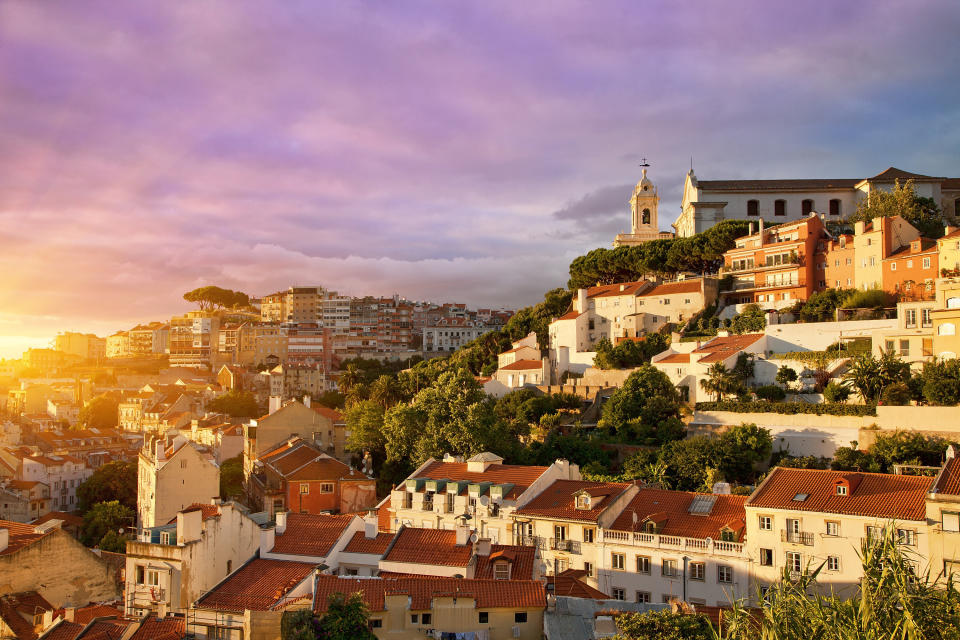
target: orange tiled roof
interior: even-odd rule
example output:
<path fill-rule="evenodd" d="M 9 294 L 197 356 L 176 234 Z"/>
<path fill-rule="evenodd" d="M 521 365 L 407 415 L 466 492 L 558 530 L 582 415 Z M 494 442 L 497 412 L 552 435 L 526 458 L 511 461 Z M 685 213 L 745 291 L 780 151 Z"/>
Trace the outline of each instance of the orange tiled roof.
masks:
<path fill-rule="evenodd" d="M 539 495 L 524 507 L 516 511 L 517 514 L 548 517 L 590 522 L 596 522 L 603 511 L 614 499 L 631 485 L 627 483 L 603 483 L 567 480 L 556 480 Z M 585 491 L 591 495 L 590 509 L 576 509 L 574 493 Z"/>
<path fill-rule="evenodd" d="M 260 456 L 260 460 L 267 464 L 280 475 L 289 480 L 338 480 L 344 478 L 363 479 L 365 476 L 344 463 L 331 457 L 318 448 L 304 440 L 298 438 L 284 443 L 276 448 Z"/>
<path fill-rule="evenodd" d="M 262 611 L 269 611 L 274 604 L 284 598 L 289 591 L 312 574 L 317 565 L 311 563 L 295 562 L 256 558 L 239 569 L 198 601 L 197 608 L 222 611 L 241 612 L 245 610 Z"/>
<path fill-rule="evenodd" d="M 451 597 L 474 598 L 478 609 L 503 608 L 519 609 L 532 608 L 545 608 L 546 602 L 544 585 L 536 581 L 513 581 L 464 579 L 440 577 L 392 578 L 359 579 L 320 575 L 317 582 L 314 611 L 318 613 L 324 612 L 327 608 L 329 596 L 335 593 L 349 594 L 359 592 L 371 612 L 385 612 L 385 595 L 404 594 L 410 598 L 409 610 L 414 611 L 424 611 L 431 608 L 431 602 L 434 597 Z"/>
<path fill-rule="evenodd" d="M 700 292 L 701 288 L 701 281 L 697 279 L 666 283 L 657 285 L 650 290 L 639 294 L 639 297 L 657 296 L 675 294 Z"/>
<path fill-rule="evenodd" d="M 74 622 L 85 625 L 94 619 L 100 617 L 119 617 L 123 615 L 123 611 L 112 606 L 101 604 L 93 604 L 75 609 Z"/>
<path fill-rule="evenodd" d="M 572 310 L 559 317 L 554 320 L 554 322 L 558 321 L 575 319 L 583 313 L 575 310 Z"/>
<path fill-rule="evenodd" d="M 78 640 L 119 640 L 133 620 L 113 619 L 92 622 L 85 632 Z"/>
<path fill-rule="evenodd" d="M 937 241 L 927 238 L 920 238 L 920 245 L 917 251 L 913 251 L 913 247 L 912 243 L 901 247 L 893 251 L 888 257 L 882 260 L 885 261 L 902 258 L 909 256 L 915 256 L 924 253 L 936 253 L 938 246 Z"/>
<path fill-rule="evenodd" d="M 343 550 L 345 553 L 356 553 L 382 555 L 386 550 L 390 542 L 394 537 L 394 533 L 384 532 L 379 532 L 375 538 L 366 538 L 364 531 L 357 531 L 353 537 Z"/>
<path fill-rule="evenodd" d="M 53 611 L 54 607 L 44 598 L 35 591 L 7 594 L 0 597 L 0 617 L 13 632 L 17 640 L 32 640 L 38 637 L 32 625 L 23 615 L 27 615 L 31 621 L 35 612 L 44 611 Z"/>
<path fill-rule="evenodd" d="M 319 405 L 312 405 L 311 407 L 315 412 L 329 419 L 334 423 L 343 423 L 345 419 L 343 414 L 333 409 Z"/>
<path fill-rule="evenodd" d="M 738 541 L 742 536 L 745 522 L 744 504 L 747 500 L 747 496 L 704 494 L 690 492 L 655 489 L 641 489 L 609 528 L 618 531 L 640 531 L 645 520 L 649 518 L 656 521 L 658 532 L 665 535 L 720 540 L 722 530 L 726 528 L 736 533 Z M 689 507 L 697 496 L 709 496 L 716 499 L 709 514 L 697 515 L 689 513 Z"/>
<path fill-rule="evenodd" d="M 478 556 L 474 572 L 474 579 L 494 579 L 493 567 L 496 561 L 501 558 L 509 560 L 511 564 L 511 580 L 533 580 L 536 549 L 531 546 L 497 545 L 491 545 L 489 556 Z"/>
<path fill-rule="evenodd" d="M 523 359 L 504 366 L 499 369 L 501 370 L 538 370 L 543 368 L 543 363 L 541 360 Z"/>
<path fill-rule="evenodd" d="M 31 525 L 36 526 L 54 520 L 61 520 L 65 525 L 78 526 L 82 526 L 83 522 L 83 518 L 79 516 L 70 513 L 57 511 L 51 511 L 32 522 Z"/>
<path fill-rule="evenodd" d="M 662 359 L 657 361 L 655 364 L 664 363 L 689 363 L 691 359 L 689 353 L 675 353 L 669 355 Z"/>
<path fill-rule="evenodd" d="M 442 462 L 437 461 L 432 463 L 419 473 L 416 477 L 431 479 L 445 479 L 453 481 L 464 481 L 473 483 L 486 482 L 497 484 L 514 484 L 511 490 L 504 496 L 504 500 L 513 500 L 524 491 L 546 471 L 547 467 L 537 466 L 490 464 L 484 472 L 472 472 L 467 470 L 467 463 Z M 401 482 L 397 489 L 405 488 Z"/>
<path fill-rule="evenodd" d="M 723 337 L 717 337 L 702 345 L 693 351 L 694 354 L 706 354 L 697 360 L 701 363 L 707 363 L 720 362 L 750 346 L 765 336 L 761 333 L 759 334 L 752 334 L 734 335 Z"/>
<path fill-rule="evenodd" d="M 960 495 L 960 458 L 955 457 L 948 460 L 939 475 L 937 476 L 933 491 L 939 494 L 954 495 Z"/>
<path fill-rule="evenodd" d="M 584 582 L 580 579 L 585 576 L 585 571 L 579 570 L 568 569 L 556 576 L 547 578 L 548 583 L 553 585 L 552 593 L 557 596 L 562 596 L 600 600 L 605 600 L 610 599 L 610 596 L 596 589 Z"/>
<path fill-rule="evenodd" d="M 277 534 L 272 552 L 280 554 L 299 555 L 318 557 L 325 557 L 355 516 L 346 514 L 336 515 L 295 513 L 288 513 L 286 528 L 283 534 Z"/>
<path fill-rule="evenodd" d="M 605 285 L 599 285 L 587 288 L 587 298 L 618 296 L 635 295 L 647 285 L 649 281 L 643 280 L 635 281 L 623 283 L 617 283 Z"/>
<path fill-rule="evenodd" d="M 441 566 L 466 567 L 473 553 L 473 548 L 470 544 L 456 545 L 456 531 L 452 530 L 430 529 L 407 527 L 398 532 L 394 543 L 388 554 L 383 557 L 383 561 L 422 564 Z"/>
<path fill-rule="evenodd" d="M 885 474 L 783 468 L 777 466 L 745 504 L 752 507 L 822 512 L 890 519 L 911 520 L 923 520 L 925 516 L 925 495 L 932 485 L 935 478 Z M 842 479 L 850 484 L 848 496 L 836 495 L 836 485 Z M 793 498 L 806 493 L 806 498 L 801 501 Z"/>
<path fill-rule="evenodd" d="M 183 638 L 186 630 L 185 625 L 185 618 L 172 616 L 168 616 L 164 618 L 153 617 L 144 620 L 136 632 L 131 636 L 129 640 L 166 640 L 176 638 Z"/>
<path fill-rule="evenodd" d="M 5 528 L 9 530 L 9 540 L 7 548 L 3 551 L 0 551 L 0 556 L 5 555 L 10 555 L 46 536 L 52 534 L 53 530 L 42 534 L 37 532 L 33 525 L 24 524 L 11 521 L 0 520 L 0 528 Z"/>
<path fill-rule="evenodd" d="M 63 620 L 45 634 L 45 640 L 75 640 L 83 629 L 85 625 Z"/>
<path fill-rule="evenodd" d="M 207 503 L 194 503 L 181 510 L 182 513 L 192 512 L 198 510 L 202 512 L 202 520 L 205 521 L 209 519 L 220 515 L 220 511 L 219 506 Z M 172 524 L 177 521 L 177 517 L 175 515 L 167 524 Z"/>

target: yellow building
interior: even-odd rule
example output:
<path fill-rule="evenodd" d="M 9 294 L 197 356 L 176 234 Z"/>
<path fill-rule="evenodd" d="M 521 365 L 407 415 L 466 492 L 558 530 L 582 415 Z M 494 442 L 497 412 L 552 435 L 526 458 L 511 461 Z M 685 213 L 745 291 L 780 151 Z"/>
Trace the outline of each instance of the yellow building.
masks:
<path fill-rule="evenodd" d="M 855 249 L 855 262 L 854 266 L 855 286 L 860 289 L 879 289 L 883 287 L 883 260 L 899 248 L 920 237 L 919 231 L 900 216 L 876 218 L 869 222 L 859 221 L 855 223 L 854 245 Z"/>
<path fill-rule="evenodd" d="M 931 577 L 940 578 L 956 573 L 955 579 L 960 576 L 960 460 L 956 456 L 952 446 L 947 449 L 947 461 L 926 497 L 926 518 L 930 524 L 929 535 L 929 566 Z"/>
<path fill-rule="evenodd" d="M 960 353 L 960 336 L 957 331 L 960 326 L 960 276 L 939 278 L 936 282 L 936 308 L 931 312 L 933 339 L 933 348 L 935 356 L 940 359 L 950 359 L 957 358 Z"/>
<path fill-rule="evenodd" d="M 960 229 L 948 225 L 945 229 L 945 235 L 937 241 L 938 251 L 938 263 L 941 271 L 940 275 L 945 276 L 951 275 L 955 276 L 960 275 Z"/>

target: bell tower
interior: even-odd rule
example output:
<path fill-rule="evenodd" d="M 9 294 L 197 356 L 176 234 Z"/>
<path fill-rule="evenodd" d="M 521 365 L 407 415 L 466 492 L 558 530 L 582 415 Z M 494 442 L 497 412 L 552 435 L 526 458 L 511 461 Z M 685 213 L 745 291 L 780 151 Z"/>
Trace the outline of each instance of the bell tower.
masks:
<path fill-rule="evenodd" d="M 656 234 L 659 230 L 658 224 L 657 209 L 659 199 L 656 188 L 647 176 L 647 168 L 649 164 L 644 160 L 642 167 L 642 178 L 636 185 L 630 200 L 631 214 L 632 214 L 631 223 L 632 234 L 645 235 L 651 233 Z"/>

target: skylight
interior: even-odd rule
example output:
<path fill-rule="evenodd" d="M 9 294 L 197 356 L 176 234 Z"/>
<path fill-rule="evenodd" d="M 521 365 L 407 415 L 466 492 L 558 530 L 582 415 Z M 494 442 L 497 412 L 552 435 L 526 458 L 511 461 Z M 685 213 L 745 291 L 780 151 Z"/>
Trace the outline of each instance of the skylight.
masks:
<path fill-rule="evenodd" d="M 716 496 L 712 495 L 699 495 L 694 497 L 688 509 L 688 513 L 698 515 L 705 515 L 710 514 L 716 501 Z"/>
<path fill-rule="evenodd" d="M 793 497 L 793 501 L 802 502 L 806 500 L 809 496 L 809 494 L 805 493 L 798 493 Z"/>

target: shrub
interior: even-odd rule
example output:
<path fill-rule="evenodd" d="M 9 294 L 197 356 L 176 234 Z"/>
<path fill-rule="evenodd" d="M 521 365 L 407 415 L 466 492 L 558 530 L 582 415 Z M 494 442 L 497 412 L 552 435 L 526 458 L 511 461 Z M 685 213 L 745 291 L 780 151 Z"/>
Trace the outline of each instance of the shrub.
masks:
<path fill-rule="evenodd" d="M 810 404 L 802 402 L 776 402 L 760 401 L 750 402 L 728 401 L 720 402 L 700 402 L 695 405 L 696 410 L 705 411 L 726 411 L 746 413 L 761 413 L 765 412 L 786 415 L 806 414 L 848 416 L 876 416 L 876 405 L 820 404 Z"/>
<path fill-rule="evenodd" d="M 850 394 L 850 388 L 832 380 L 826 386 L 823 391 L 824 398 L 827 403 L 845 403 Z"/>
<path fill-rule="evenodd" d="M 762 400 L 770 402 L 780 402 L 784 400 L 786 396 L 785 390 L 778 386 L 774 385 L 764 385 L 754 389 L 755 395 Z"/>
<path fill-rule="evenodd" d="M 881 398 L 883 405 L 897 406 L 901 406 L 909 404 L 912 396 L 911 390 L 907 384 L 899 382 L 890 385 L 885 388 L 882 394 Z"/>

